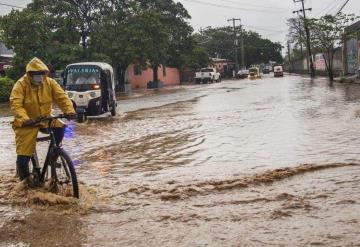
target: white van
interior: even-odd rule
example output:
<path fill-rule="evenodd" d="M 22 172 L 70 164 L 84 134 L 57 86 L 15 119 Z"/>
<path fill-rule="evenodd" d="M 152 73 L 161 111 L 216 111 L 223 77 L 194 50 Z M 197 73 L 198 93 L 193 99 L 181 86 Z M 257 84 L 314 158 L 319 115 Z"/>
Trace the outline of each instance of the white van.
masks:
<path fill-rule="evenodd" d="M 281 66 L 274 66 L 274 77 L 283 77 L 283 67 Z"/>

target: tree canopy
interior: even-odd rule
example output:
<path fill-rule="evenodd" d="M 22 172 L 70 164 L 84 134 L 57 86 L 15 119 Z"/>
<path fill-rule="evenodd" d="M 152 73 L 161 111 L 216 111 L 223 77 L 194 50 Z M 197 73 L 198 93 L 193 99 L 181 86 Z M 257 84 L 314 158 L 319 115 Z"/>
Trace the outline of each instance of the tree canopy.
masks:
<path fill-rule="evenodd" d="M 326 70 L 328 74 L 330 81 L 333 81 L 334 77 L 333 66 L 333 62 L 336 49 L 342 46 L 344 42 L 356 34 L 356 31 L 349 28 L 349 25 L 359 18 L 352 14 L 344 14 L 340 12 L 335 15 L 325 15 L 318 18 L 304 19 L 305 18 L 295 19 L 288 19 L 288 25 L 289 29 L 288 38 L 289 42 L 295 45 L 295 48 L 299 45 L 305 43 L 305 37 L 300 33 L 304 34 L 304 21 L 308 25 L 310 33 L 310 39 L 313 53 L 314 52 L 322 53 L 325 61 Z M 299 53 L 296 48 L 295 52 Z"/>
<path fill-rule="evenodd" d="M 99 60 L 111 63 L 119 75 L 118 80 L 124 82 L 124 73 L 128 65 L 134 62 L 140 63 L 144 67 L 149 66 L 156 71 L 161 64 L 176 67 L 181 69 L 189 66 L 197 66 L 203 64 L 205 53 L 194 41 L 192 34 L 193 30 L 188 21 L 191 17 L 181 3 L 177 3 L 172 0 L 106 0 L 102 1 L 88 0 L 62 0 L 58 1 L 44 0 L 34 0 L 27 8 L 21 11 L 13 11 L 0 19 L 1 41 L 8 47 L 14 50 L 16 54 L 14 61 L 14 66 L 16 70 L 14 77 L 20 76 L 28 60 L 34 56 L 39 56 L 48 63 L 52 63 L 55 68 L 62 68 L 70 62 L 90 60 Z M 194 53 L 201 54 L 199 63 Z M 157 74 L 154 70 L 154 80 L 157 81 Z"/>
<path fill-rule="evenodd" d="M 245 62 L 247 67 L 253 64 L 267 63 L 271 60 L 280 63 L 282 62 L 282 57 L 281 53 L 282 47 L 280 43 L 273 42 L 268 39 L 262 38 L 258 33 L 251 31 L 243 31 L 244 44 L 245 56 Z M 215 28 L 209 27 L 200 31 L 195 36 L 197 40 L 205 49 L 212 57 L 219 57 L 224 58 L 235 61 L 234 43 L 234 39 L 233 28 L 228 26 L 229 27 L 223 27 Z M 239 49 L 239 61 L 240 59 L 240 46 Z M 241 32 L 241 30 L 237 30 L 237 34 Z"/>
<path fill-rule="evenodd" d="M 208 28 L 196 34 L 189 24 L 190 15 L 181 3 L 170 0 L 106 0 L 102 1 L 88 0 L 61 0 L 57 1 L 45 0 L 34 0 L 22 11 L 14 10 L 9 14 L 0 18 L 0 40 L 9 48 L 13 49 L 16 54 L 13 62 L 15 70 L 12 76 L 14 80 L 23 73 L 26 63 L 34 56 L 38 56 L 57 69 L 61 69 L 70 63 L 82 61 L 95 60 L 111 63 L 118 75 L 118 82 L 124 83 L 126 68 L 132 63 L 138 63 L 144 68 L 149 67 L 154 70 L 154 81 L 158 81 L 157 72 L 160 65 L 176 67 L 182 70 L 190 68 L 197 69 L 208 65 L 209 55 L 213 57 L 220 56 L 234 61 L 233 32 L 230 27 L 218 28 Z M 263 38 L 255 32 L 245 31 L 244 37 L 247 65 L 271 61 L 281 62 L 281 45 Z"/>

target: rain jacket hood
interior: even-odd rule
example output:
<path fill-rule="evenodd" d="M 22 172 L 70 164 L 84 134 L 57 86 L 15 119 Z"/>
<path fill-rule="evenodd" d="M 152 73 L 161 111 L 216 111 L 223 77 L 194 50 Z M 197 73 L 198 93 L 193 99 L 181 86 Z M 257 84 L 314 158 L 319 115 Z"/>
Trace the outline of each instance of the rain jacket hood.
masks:
<path fill-rule="evenodd" d="M 26 71 L 27 73 L 33 71 L 44 71 L 49 72 L 49 70 L 47 66 L 39 59 L 36 57 L 35 57 L 27 64 L 26 69 Z"/>

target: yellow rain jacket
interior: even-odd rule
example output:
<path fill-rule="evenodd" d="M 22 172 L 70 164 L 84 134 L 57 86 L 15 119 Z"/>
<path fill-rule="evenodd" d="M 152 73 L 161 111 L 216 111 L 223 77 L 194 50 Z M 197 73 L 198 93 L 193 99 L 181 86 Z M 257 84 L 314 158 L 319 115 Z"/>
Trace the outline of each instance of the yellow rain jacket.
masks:
<path fill-rule="evenodd" d="M 42 117 L 51 117 L 52 107 L 53 102 L 66 114 L 75 113 L 72 103 L 64 91 L 56 81 L 46 76 L 43 81 L 42 85 L 38 86 L 31 83 L 31 78 L 28 73 L 31 71 L 49 71 L 48 67 L 38 58 L 33 58 L 28 64 L 26 68 L 26 74 L 16 82 L 12 90 L 10 98 L 10 104 L 12 112 L 14 116 L 13 129 L 15 130 L 17 155 L 30 156 L 32 155 L 35 149 L 38 132 L 40 127 L 35 126 L 29 127 L 22 127 L 25 121 L 31 119 L 35 120 Z M 54 127 L 63 127 L 62 121 L 54 122 Z"/>

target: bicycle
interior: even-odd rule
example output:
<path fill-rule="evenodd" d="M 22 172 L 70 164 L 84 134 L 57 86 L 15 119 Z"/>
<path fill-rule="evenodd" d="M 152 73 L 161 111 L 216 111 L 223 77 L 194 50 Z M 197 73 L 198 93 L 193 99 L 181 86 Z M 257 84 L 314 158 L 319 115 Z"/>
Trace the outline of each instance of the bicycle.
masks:
<path fill-rule="evenodd" d="M 35 126 L 43 122 L 48 122 L 47 128 L 45 128 L 45 132 L 49 136 L 41 137 L 37 137 L 37 142 L 49 142 L 49 146 L 47 154 L 44 163 L 43 167 L 41 169 L 36 149 L 35 150 L 31 158 L 31 160 L 33 167 L 31 174 L 32 178 L 31 185 L 34 187 L 41 187 L 45 185 L 45 182 L 49 182 L 52 188 L 52 191 L 56 190 L 58 192 L 60 187 L 66 192 L 68 192 L 69 186 L 72 190 L 71 195 L 76 198 L 79 198 L 79 189 L 76 172 L 72 161 L 70 157 L 67 153 L 61 146 L 56 143 L 54 131 L 51 125 L 54 120 L 68 118 L 69 116 L 63 114 L 53 117 L 48 117 L 39 119 L 33 122 L 30 126 Z M 51 174 L 50 180 L 48 180 L 49 176 L 49 169 Z"/>

